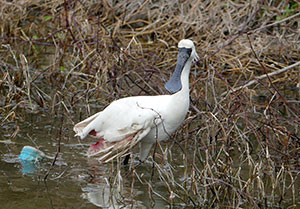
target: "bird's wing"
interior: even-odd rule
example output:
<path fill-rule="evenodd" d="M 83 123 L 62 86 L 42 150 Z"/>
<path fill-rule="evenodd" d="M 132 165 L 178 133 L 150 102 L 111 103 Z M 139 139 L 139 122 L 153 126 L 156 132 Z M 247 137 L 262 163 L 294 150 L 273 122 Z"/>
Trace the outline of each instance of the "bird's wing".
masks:
<path fill-rule="evenodd" d="M 150 102 L 151 104 L 151 98 L 147 97 L 130 97 L 115 101 L 102 111 L 90 117 L 79 123 L 74 126 L 74 130 L 77 134 L 76 135 L 81 137 L 82 139 L 86 137 L 91 131 L 95 131 L 96 138 L 103 138 L 105 141 L 112 142 L 120 141 L 129 135 L 136 133 L 142 130 L 147 130 L 149 131 L 160 123 L 161 123 L 159 112 L 151 107 Z"/>
<path fill-rule="evenodd" d="M 76 135 L 84 138 L 89 134 L 93 133 L 100 141 L 95 144 L 91 145 L 88 152 L 88 156 L 96 157 L 103 162 L 108 162 L 115 158 L 125 154 L 150 132 L 150 130 L 160 124 L 162 120 L 159 114 L 158 110 L 153 109 L 153 101 L 147 97 L 131 97 L 115 101 L 102 111 L 88 118 L 74 126 L 74 130 L 77 134 Z"/>

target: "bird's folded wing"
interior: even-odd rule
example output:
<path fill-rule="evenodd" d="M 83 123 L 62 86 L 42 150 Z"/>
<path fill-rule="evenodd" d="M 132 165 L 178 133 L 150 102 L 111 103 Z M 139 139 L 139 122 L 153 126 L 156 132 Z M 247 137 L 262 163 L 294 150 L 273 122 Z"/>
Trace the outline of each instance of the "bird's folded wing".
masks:
<path fill-rule="evenodd" d="M 143 101 L 138 101 L 133 98 L 125 99 L 115 101 L 101 112 L 94 115 L 75 125 L 73 130 L 83 139 L 89 134 L 93 133 L 100 141 L 90 147 L 88 154 L 91 157 L 96 157 L 103 162 L 107 162 L 126 153 L 148 134 L 151 129 L 155 128 L 162 120 L 157 110 L 145 105 L 143 107 Z"/>
<path fill-rule="evenodd" d="M 103 137 L 103 139 L 110 142 L 114 142 L 122 140 L 129 135 L 136 133 L 141 130 L 145 130 L 149 128 L 152 128 L 156 125 L 158 125 L 157 120 L 156 120 L 159 116 L 158 112 L 150 108 L 146 108 L 141 106 L 138 102 L 131 99 L 124 100 L 118 100 L 114 102 L 101 112 L 97 115 L 92 116 L 75 126 L 76 127 L 82 129 L 82 132 L 86 134 L 93 130 L 95 131 L 98 138 Z M 83 126 L 88 125 L 85 127 Z"/>

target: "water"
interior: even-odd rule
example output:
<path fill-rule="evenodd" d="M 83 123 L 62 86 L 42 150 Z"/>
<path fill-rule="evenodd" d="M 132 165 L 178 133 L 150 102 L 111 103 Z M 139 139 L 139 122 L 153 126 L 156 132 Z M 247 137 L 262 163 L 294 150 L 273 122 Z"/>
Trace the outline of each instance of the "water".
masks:
<path fill-rule="evenodd" d="M 120 163 L 106 164 L 100 164 L 96 160 L 87 158 L 86 154 L 89 144 L 95 141 L 89 137 L 81 142 L 75 137 L 72 128 L 72 122 L 80 121 L 74 112 L 64 118 L 62 122 L 60 113 L 55 115 L 49 112 L 29 113 L 23 110 L 18 111 L 18 123 L 10 122 L 5 123 L 0 131 L 0 208 L 8 209 L 41 208 L 79 208 L 169 208 L 172 200 L 178 208 L 191 208 L 189 201 L 185 199 L 187 195 L 183 191 L 193 181 L 191 174 L 185 174 L 186 166 L 182 150 L 169 139 L 168 143 L 169 147 L 173 144 L 172 151 L 172 159 L 168 159 L 174 168 L 169 177 L 159 174 L 160 169 L 168 170 L 167 164 L 160 164 L 159 169 L 155 168 L 155 172 L 152 180 L 152 162 L 147 162 L 140 165 L 136 162 L 134 172 L 127 167 L 119 167 Z M 283 174 L 277 169 L 275 177 L 282 182 L 277 188 L 275 195 L 272 195 L 272 184 L 275 180 L 270 173 L 259 174 L 265 189 L 267 205 L 279 207 L 291 206 L 291 201 L 299 204 L 299 188 L 298 171 L 291 166 L 291 174 L 287 168 Z M 218 162 L 226 162 L 222 165 L 232 166 L 234 175 L 241 166 L 240 177 L 246 181 L 252 178 L 254 166 L 260 172 L 265 169 L 258 169 L 258 162 L 266 164 L 261 164 L 262 168 L 270 166 L 269 162 L 259 161 L 249 166 L 243 143 L 240 147 L 236 147 L 223 156 L 218 156 Z M 26 145 L 36 147 L 46 154 L 47 158 L 39 164 L 28 168 L 22 164 L 18 157 L 22 149 Z M 206 146 L 200 149 L 201 159 L 195 161 L 199 170 L 198 178 L 213 179 L 209 176 L 203 176 L 209 171 L 208 164 L 213 167 L 212 173 L 217 176 L 221 174 L 215 168 L 215 159 L 206 158 Z M 207 191 L 210 191 L 211 185 L 219 185 L 215 182 L 210 185 L 200 179 L 196 179 L 197 188 L 193 191 L 197 192 L 198 196 L 193 198 L 197 205 L 201 205 Z M 51 170 L 45 182 L 44 178 L 51 166 L 54 157 L 57 152 L 57 146 L 59 138 L 61 140 L 60 151 L 55 165 Z M 259 155 L 260 149 L 255 139 L 250 139 L 253 143 L 253 154 L 254 160 Z M 187 156 L 190 164 L 193 158 L 193 150 L 187 149 Z M 291 186 L 290 174 L 294 176 L 295 181 Z M 221 206 L 232 203 L 220 200 Z M 283 203 L 279 204 L 281 196 L 285 192 Z M 11 134 L 18 130 L 15 138 L 11 138 Z M 249 194 L 260 196 L 256 190 Z M 230 187 L 225 186 L 219 191 L 225 191 Z M 215 197 L 208 194 L 207 198 L 215 199 Z M 192 136 L 189 140 L 193 141 L 193 139 L 200 136 Z M 156 162 L 160 163 L 161 159 L 157 157 Z M 220 151 L 220 146 L 214 148 Z M 225 160 L 230 156 L 230 162 Z M 228 180 L 226 176 L 220 179 Z M 180 135 L 178 141 L 183 140 Z M 240 189 L 236 183 L 235 188 Z M 197 146 L 203 146 L 200 142 Z M 176 195 L 172 196 L 173 190 Z M 185 146 L 182 141 L 181 146 Z M 172 185 L 172 181 L 177 183 Z M 273 201 L 272 197 L 277 198 Z"/>
<path fill-rule="evenodd" d="M 61 151 L 58 156 L 57 160 L 46 181 L 43 180 L 51 165 L 53 158 L 56 154 L 59 125 L 59 119 L 51 117 L 48 113 L 38 114 L 32 114 L 24 113 L 23 122 L 18 123 L 20 131 L 14 139 L 10 140 L 9 135 L 17 126 L 13 123 L 7 123 L 4 128 L 0 133 L 0 196 L 1 208 L 9 209 L 40 208 L 97 208 L 101 207 L 120 208 L 150 208 L 151 202 L 148 193 L 148 185 L 135 181 L 132 188 L 132 176 L 128 170 L 128 167 L 121 168 L 122 183 L 109 184 L 109 182 L 116 176 L 112 176 L 116 170 L 110 164 L 102 165 L 92 159 L 88 159 L 85 155 L 88 145 L 92 141 L 86 141 L 78 142 L 78 139 L 74 138 L 71 124 L 64 124 L 61 145 Z M 46 160 L 37 166 L 33 173 L 27 173 L 18 157 L 24 145 L 36 146 L 48 156 Z M 149 179 L 151 171 L 151 164 L 145 164 L 137 168 L 138 173 Z M 156 196 L 154 198 L 156 208 L 166 208 L 166 203 L 160 198 Z M 158 181 L 156 188 L 159 193 L 164 193 L 165 188 L 160 186 Z M 116 184 L 116 189 L 111 186 Z"/>

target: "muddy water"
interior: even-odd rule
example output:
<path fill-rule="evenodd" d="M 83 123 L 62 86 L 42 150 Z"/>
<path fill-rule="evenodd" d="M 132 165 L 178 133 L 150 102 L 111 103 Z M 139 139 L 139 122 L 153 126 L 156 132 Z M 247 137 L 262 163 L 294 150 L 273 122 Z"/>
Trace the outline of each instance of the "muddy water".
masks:
<path fill-rule="evenodd" d="M 157 169 L 155 169 L 154 178 L 151 185 L 155 192 L 150 196 L 150 188 L 148 183 L 151 178 L 152 168 L 151 162 L 136 166 L 136 174 L 141 178 L 142 182 L 129 170 L 128 166 L 119 169 L 121 173 L 117 172 L 116 163 L 112 164 L 102 165 L 95 161 L 86 157 L 86 152 L 90 143 L 94 143 L 93 139 L 88 139 L 83 141 L 79 141 L 75 138 L 70 118 L 65 117 L 61 126 L 61 117 L 58 113 L 57 116 L 47 112 L 40 112 L 35 114 L 24 112 L 20 112 L 18 123 L 6 123 L 0 130 L 0 209 L 49 208 L 125 208 L 167 208 L 171 206 L 166 202 L 170 201 L 170 193 L 167 189 L 166 183 L 159 177 Z M 45 153 L 48 157 L 43 162 L 36 166 L 25 165 L 20 161 L 18 157 L 22 149 L 26 145 L 37 147 Z M 174 169 L 174 178 L 179 184 L 183 182 L 184 170 L 182 151 L 175 145 L 172 149 L 172 160 L 170 160 Z M 242 165 L 241 176 L 248 180 L 250 169 L 247 163 L 238 163 L 240 160 L 240 153 L 237 149 L 231 156 L 238 166 Z M 51 165 L 53 158 L 57 151 L 57 144 L 59 137 L 61 140 L 61 149 L 56 162 L 46 181 L 43 180 Z M 293 197 L 289 190 L 283 205 L 290 206 L 290 201 Z M 296 194 L 299 193 L 300 183 L 297 179 L 294 184 Z M 266 191 L 271 194 L 271 184 L 266 183 Z M 12 134 L 17 128 L 19 131 L 15 138 L 10 139 Z M 75 122 L 81 120 L 78 118 L 71 118 Z M 299 196 L 296 195 L 296 201 L 299 205 Z M 270 178 L 266 174 L 266 181 Z M 285 184 L 290 185 L 288 180 Z M 279 195 L 274 196 L 279 199 Z M 255 150 L 256 144 L 253 144 Z M 116 178 L 119 174 L 120 178 Z M 73 116 L 77 114 L 72 113 Z"/>
<path fill-rule="evenodd" d="M 152 203 L 155 202 L 155 208 L 166 208 L 166 203 L 160 198 L 154 195 L 151 202 L 148 192 L 148 185 L 137 181 L 135 181 L 133 188 L 131 183 L 132 176 L 128 174 L 128 167 L 121 168 L 122 174 L 122 184 L 115 183 L 122 186 L 122 188 L 112 188 L 108 182 L 113 178 L 114 179 L 116 174 L 110 165 L 101 165 L 95 161 L 87 159 L 85 155 L 88 145 L 92 141 L 79 142 L 73 136 L 73 132 L 70 124 L 66 123 L 63 127 L 63 131 L 61 145 L 61 150 L 55 165 L 48 176 L 47 181 L 42 181 L 45 175 L 51 166 L 52 160 L 56 153 L 59 134 L 60 124 L 58 118 L 52 118 L 48 113 L 40 114 L 30 114 L 24 113 L 23 122 L 18 123 L 20 130 L 15 139 L 9 140 L 9 136 L 16 127 L 16 123 L 7 123 L 0 132 L 0 196 L 1 208 L 9 209 L 40 208 L 99 208 L 103 207 L 118 208 L 149 208 Z M 47 159 L 37 166 L 32 167 L 22 164 L 18 157 L 24 145 L 36 146 L 47 155 Z M 137 167 L 137 172 L 142 175 L 146 176 L 150 176 L 151 170 L 151 164 L 147 164 Z M 155 186 L 157 192 L 163 195 L 167 193 L 157 180 Z"/>

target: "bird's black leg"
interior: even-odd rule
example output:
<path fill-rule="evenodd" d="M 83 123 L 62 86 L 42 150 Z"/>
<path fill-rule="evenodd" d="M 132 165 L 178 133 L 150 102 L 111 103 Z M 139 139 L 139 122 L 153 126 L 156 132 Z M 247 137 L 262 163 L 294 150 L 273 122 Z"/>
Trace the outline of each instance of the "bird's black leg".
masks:
<path fill-rule="evenodd" d="M 127 154 L 124 159 L 123 163 L 121 164 L 126 165 L 127 165 L 129 161 L 130 157 L 130 154 Z"/>

